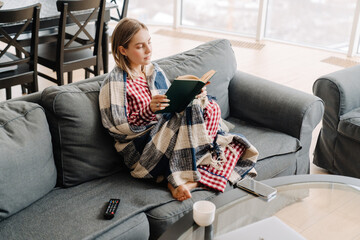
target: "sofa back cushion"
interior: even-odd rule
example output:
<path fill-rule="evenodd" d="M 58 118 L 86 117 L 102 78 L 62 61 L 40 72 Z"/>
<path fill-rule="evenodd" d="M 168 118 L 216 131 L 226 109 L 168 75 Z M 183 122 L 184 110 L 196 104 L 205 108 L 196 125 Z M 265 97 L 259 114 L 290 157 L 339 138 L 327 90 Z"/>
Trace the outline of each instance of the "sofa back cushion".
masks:
<path fill-rule="evenodd" d="M 205 73 L 212 69 L 216 70 L 216 74 L 210 79 L 211 84 L 207 86 L 207 90 L 208 94 L 215 97 L 222 111 L 222 118 L 226 119 L 229 115 L 229 105 L 228 88 L 230 81 L 235 74 L 237 67 L 235 56 L 233 50 L 229 41 L 224 39 L 219 39 L 200 45 L 197 47 L 179 54 L 164 58 L 156 61 L 164 71 L 168 79 L 172 82 L 177 76 L 190 74 L 200 77 Z"/>
<path fill-rule="evenodd" d="M 15 102 L 5 102 L 0 105 L 0 221 L 10 216 L 28 206 L 35 201 L 42 197 L 55 187 L 56 180 L 56 172 L 52 150 L 51 137 L 44 110 L 40 105 L 33 103 L 21 101 Z"/>
<path fill-rule="evenodd" d="M 100 82 L 96 81 L 77 85 L 53 86 L 45 89 L 42 94 L 41 100 L 46 112 L 52 136 L 53 147 L 55 161 L 58 173 L 58 186 L 69 187 L 94 179 L 110 175 L 120 170 L 121 166 L 121 158 L 116 152 L 113 139 L 102 125 L 101 120 L 98 102 L 98 98 L 100 86 Z"/>

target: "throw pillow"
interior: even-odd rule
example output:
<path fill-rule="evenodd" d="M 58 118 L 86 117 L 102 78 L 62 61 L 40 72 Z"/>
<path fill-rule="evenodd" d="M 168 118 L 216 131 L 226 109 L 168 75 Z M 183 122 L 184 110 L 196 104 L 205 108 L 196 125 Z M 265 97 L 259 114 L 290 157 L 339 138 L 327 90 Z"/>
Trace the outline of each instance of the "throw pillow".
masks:
<path fill-rule="evenodd" d="M 56 180 L 56 171 L 54 163 L 50 133 L 44 110 L 40 105 L 33 103 L 22 101 L 16 101 L 12 102 L 5 102 L 0 105 L 0 205 L 0 221 L 14 214 L 42 197 L 55 187 Z"/>
<path fill-rule="evenodd" d="M 43 92 L 41 98 L 42 104 L 45 108 L 52 135 L 54 157 L 58 172 L 58 186 L 70 187 L 93 179 L 108 176 L 120 170 L 121 166 L 121 158 L 116 152 L 113 139 L 102 125 L 98 101 L 100 82 L 95 81 L 74 85 L 54 86 L 46 88 Z"/>

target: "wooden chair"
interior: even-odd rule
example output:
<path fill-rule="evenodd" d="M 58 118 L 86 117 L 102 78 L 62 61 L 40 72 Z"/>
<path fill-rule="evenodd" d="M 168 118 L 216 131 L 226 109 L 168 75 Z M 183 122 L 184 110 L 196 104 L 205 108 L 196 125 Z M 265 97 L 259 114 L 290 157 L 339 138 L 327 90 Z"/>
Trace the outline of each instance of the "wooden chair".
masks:
<path fill-rule="evenodd" d="M 72 0 L 57 0 L 57 6 L 58 10 L 61 14 L 58 29 L 59 33 L 57 42 L 53 42 L 39 45 L 38 63 L 57 72 L 57 78 L 56 79 L 43 73 L 39 72 L 39 76 L 43 77 L 60 85 L 64 85 L 64 73 L 68 72 L 68 83 L 72 83 L 72 71 L 83 68 L 86 72 L 90 72 L 99 76 L 102 65 L 101 56 L 101 44 L 103 32 L 105 3 L 105 0 L 94 0 L 90 1 L 86 0 L 80 0 L 76 1 Z M 93 17 L 96 17 L 95 31 L 95 35 L 91 36 L 85 28 Z M 74 35 L 68 36 L 66 29 L 70 27 L 71 22 L 78 29 Z M 78 36 L 83 33 L 90 39 L 86 42 L 81 42 L 77 40 Z"/>
<path fill-rule="evenodd" d="M 14 9 L 0 10 L 0 40 L 3 42 L 0 46 L 0 89 L 6 88 L 6 99 L 11 99 L 11 87 L 17 85 L 24 85 L 31 92 L 38 91 L 37 70 L 38 37 L 39 27 L 39 19 L 41 4 L 36 4 L 28 7 Z M 28 28 L 31 23 L 31 41 L 29 51 L 20 45 L 17 40 L 20 35 Z M 6 25 L 21 21 L 25 21 L 17 33 L 9 33 L 6 29 Z M 17 57 L 16 52 L 20 53 Z"/>
<path fill-rule="evenodd" d="M 108 48 L 110 38 L 114 29 L 110 29 L 106 28 L 108 29 L 102 29 L 104 30 L 104 34 L 102 46 L 102 56 L 105 56 L 105 54 L 109 54 L 109 46 Z M 122 5 L 121 12 L 120 14 L 119 8 L 120 7 L 116 8 L 118 16 L 119 17 L 115 17 L 111 16 L 111 19 L 116 21 L 120 21 L 122 19 L 127 16 L 127 12 L 128 8 L 129 0 L 122 0 Z M 80 42 L 81 43 L 85 43 L 89 41 L 89 39 L 87 35 L 83 33 L 80 33 L 77 38 L 76 41 Z M 86 27 L 87 32 L 92 36 L 94 36 L 96 31 L 95 24 L 88 24 Z M 76 34 L 76 29 L 73 28 L 75 27 L 68 27 L 66 33 L 69 37 L 74 36 L 75 32 Z M 108 63 L 107 58 L 103 58 L 103 67 L 104 73 L 108 73 Z M 111 0 L 110 2 L 116 4 L 117 6 L 117 4 L 116 0 Z"/>

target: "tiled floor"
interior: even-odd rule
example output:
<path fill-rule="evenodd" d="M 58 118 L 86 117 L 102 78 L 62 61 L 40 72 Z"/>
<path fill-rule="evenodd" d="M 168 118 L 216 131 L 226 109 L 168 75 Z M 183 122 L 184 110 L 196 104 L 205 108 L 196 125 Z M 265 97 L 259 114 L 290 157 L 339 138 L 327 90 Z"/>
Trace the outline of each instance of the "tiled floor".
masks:
<path fill-rule="evenodd" d="M 314 81 L 319 77 L 325 74 L 356 64 L 360 63 L 360 57 L 347 58 L 345 54 L 336 53 L 332 52 L 270 41 L 257 42 L 253 39 L 230 35 L 194 30 L 185 29 L 173 30 L 172 28 L 160 26 L 149 26 L 153 45 L 153 60 L 178 53 L 195 47 L 207 41 L 218 38 L 228 38 L 232 43 L 237 61 L 237 66 L 239 70 L 291 87 L 295 88 L 308 93 L 312 93 L 312 86 Z M 42 90 L 47 87 L 54 84 L 44 79 L 39 78 L 39 89 Z M 83 70 L 74 71 L 74 81 L 78 81 L 84 79 L 84 74 Z M 326 171 L 311 164 L 311 173 L 326 174 Z M 13 87 L 13 98 L 21 95 L 20 87 Z M 320 127 L 318 126 L 313 135 L 313 141 L 312 148 L 313 150 Z M 2 88 L 0 91 L 0 101 L 5 100 L 5 92 Z M 110 54 L 110 70 L 115 65 Z M 39 67 L 39 71 L 50 71 L 42 67 Z M 114 26 L 114 23 L 110 23 L 110 28 Z"/>

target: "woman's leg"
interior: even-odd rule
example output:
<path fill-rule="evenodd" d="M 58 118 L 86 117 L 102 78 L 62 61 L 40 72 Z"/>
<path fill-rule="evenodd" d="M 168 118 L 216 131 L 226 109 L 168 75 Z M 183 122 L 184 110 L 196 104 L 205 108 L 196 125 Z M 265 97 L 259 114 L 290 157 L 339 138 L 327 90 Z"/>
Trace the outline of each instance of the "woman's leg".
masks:
<path fill-rule="evenodd" d="M 210 100 L 208 104 L 204 110 L 204 119 L 206 128 L 208 132 L 208 134 L 212 139 L 212 141 L 215 137 L 217 133 L 221 116 L 221 111 L 219 106 L 215 101 L 211 100 Z"/>
<path fill-rule="evenodd" d="M 206 129 L 209 135 L 212 139 L 214 139 L 217 133 L 221 116 L 221 112 L 220 108 L 216 102 L 211 100 L 210 99 L 209 103 L 204 110 L 204 117 Z M 183 201 L 189 198 L 191 198 L 191 190 L 199 186 L 201 184 L 198 182 L 188 182 L 175 188 L 173 186 L 171 183 L 168 183 L 168 187 L 171 193 L 174 198 L 180 201 Z"/>

